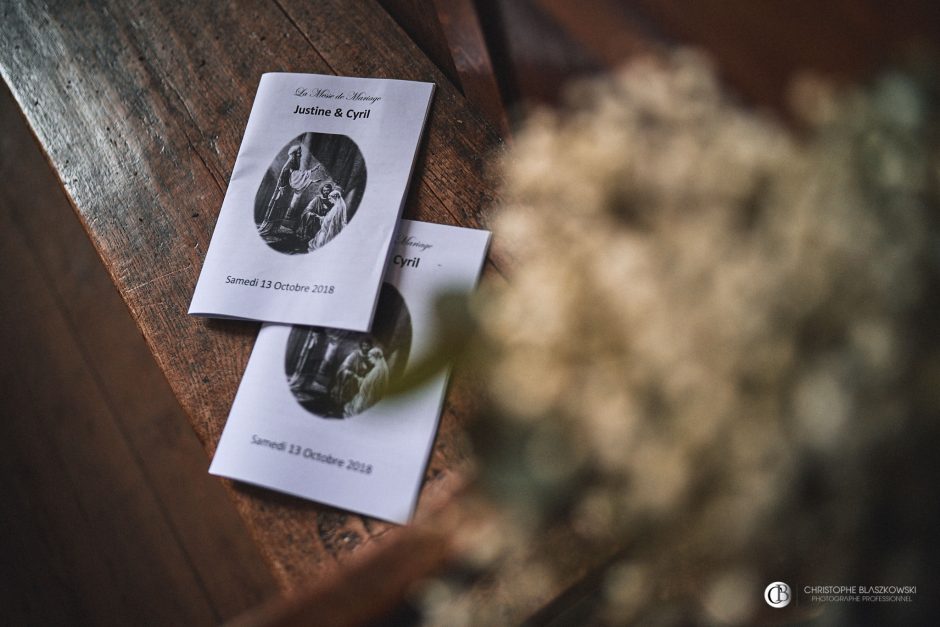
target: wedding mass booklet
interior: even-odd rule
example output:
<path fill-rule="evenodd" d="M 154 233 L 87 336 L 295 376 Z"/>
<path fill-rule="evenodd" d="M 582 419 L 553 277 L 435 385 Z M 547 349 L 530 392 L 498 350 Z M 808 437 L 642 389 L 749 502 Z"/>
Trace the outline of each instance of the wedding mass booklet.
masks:
<path fill-rule="evenodd" d="M 402 220 L 380 295 L 372 330 L 366 333 L 320 327 L 267 324 L 261 328 L 210 469 L 210 473 L 247 482 L 396 523 L 406 523 L 413 512 L 442 409 L 447 374 L 442 372 L 420 387 L 386 398 L 384 392 L 430 349 L 434 336 L 436 298 L 444 291 L 470 292 L 477 282 L 489 242 L 490 232 Z"/>
<path fill-rule="evenodd" d="M 393 234 L 399 219 L 434 88 L 432 83 L 288 73 L 263 74 L 189 311 L 192 315 L 238 318 L 295 324 L 319 325 L 361 331 L 370 328 Z"/>

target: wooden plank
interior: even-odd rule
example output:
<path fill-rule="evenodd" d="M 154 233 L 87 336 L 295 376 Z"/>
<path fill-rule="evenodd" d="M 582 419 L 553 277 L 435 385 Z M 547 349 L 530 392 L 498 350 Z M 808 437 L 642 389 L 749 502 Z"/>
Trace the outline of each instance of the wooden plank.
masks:
<path fill-rule="evenodd" d="M 394 620 L 388 620 L 389 613 L 413 588 L 415 583 L 433 574 L 452 555 L 450 530 L 437 529 L 425 525 L 406 528 L 397 543 L 387 545 L 369 555 L 369 559 L 352 563 L 336 580 L 326 585 L 314 586 L 300 594 L 286 599 L 277 599 L 243 615 L 228 627 L 306 627 L 313 624 L 325 627 L 396 624 Z"/>
<path fill-rule="evenodd" d="M 532 0 L 486 0 L 481 3 L 481 14 L 489 17 L 490 29 L 496 29 L 491 38 L 498 42 L 493 52 L 499 70 L 503 75 L 508 104 L 518 111 L 521 107 L 535 103 L 556 103 L 566 81 L 574 76 L 597 73 L 603 69 L 603 64 L 565 29 L 560 27 Z M 576 3 L 571 8 L 576 11 L 583 3 Z"/>
<path fill-rule="evenodd" d="M 374 2 L 321 2 L 316 6 L 240 1 L 218 5 L 178 5 L 172 2 L 25 2 L 4 6 L 0 34 L 0 69 L 62 182 L 71 201 L 208 453 L 215 447 L 257 329 L 255 324 L 191 319 L 185 313 L 222 198 L 260 74 L 272 70 L 431 79 L 439 85 L 406 214 L 414 218 L 469 226 L 485 223 L 483 210 L 494 194 L 483 173 L 484 159 L 500 146 L 498 137 Z M 326 578 L 350 555 L 394 536 L 385 525 L 270 492 L 230 484 L 232 496 L 285 589 Z M 460 457 L 450 439 L 463 410 L 450 402 L 428 474 L 447 485 Z"/>
<path fill-rule="evenodd" d="M 510 129 L 506 111 L 483 30 L 473 0 L 434 0 L 434 5 L 447 40 L 459 75 L 463 93 L 507 139 L 510 135 Z"/>
<path fill-rule="evenodd" d="M 620 66 L 638 52 L 664 50 L 669 46 L 694 46 L 709 52 L 723 81 L 749 104 L 786 112 L 787 85 L 795 72 L 813 70 L 838 78 L 858 80 L 883 64 L 901 61 L 911 50 L 936 51 L 940 22 L 940 4 L 926 0 L 835 0 L 823 3 L 806 0 L 702 0 L 692 3 L 673 0 L 584 0 L 574 3 L 563 0 L 477 0 L 497 18 L 499 38 L 508 52 L 499 68 L 511 81 L 510 105 L 531 102 L 557 102 L 564 85 L 573 78 Z"/>
<path fill-rule="evenodd" d="M 866 0 L 838 0 L 822 3 L 811 0 L 794 0 L 784 3 L 765 0 L 707 0 L 691 3 L 674 0 L 635 0 L 629 7 L 659 28 L 663 35 L 676 42 L 704 48 L 712 55 L 723 78 L 750 103 L 786 111 L 788 83 L 796 72 L 811 70 L 839 79 L 860 80 L 886 63 L 898 61 L 904 47 L 919 41 L 936 47 L 936 37 L 940 24 L 940 9 L 936 3 L 923 0 L 883 3 Z"/>
<path fill-rule="evenodd" d="M 614 68 L 640 53 L 648 53 L 659 50 L 660 41 L 651 34 L 635 17 L 627 11 L 625 3 L 614 0 L 587 0 L 576 5 L 562 0 L 533 0 L 539 9 L 552 18 L 577 45 L 606 68 Z"/>
<path fill-rule="evenodd" d="M 0 345 L 5 359 L 0 360 L 0 394 L 4 408 L 0 434 L 3 450 L 0 460 L 5 489 L 2 507 L 4 526 L 4 619 L 16 624 L 39 624 L 65 614 L 64 624 L 78 622 L 109 625 L 136 624 L 143 617 L 155 624 L 211 625 L 221 618 L 206 596 L 145 477 L 137 459 L 124 440 L 114 414 L 91 373 L 68 322 L 57 305 L 57 299 L 5 203 L 0 203 L 0 281 L 6 294 L 0 301 Z"/>
<path fill-rule="evenodd" d="M 378 0 L 381 4 L 443 73 L 458 87 L 466 98 L 508 139 L 510 130 L 503 102 L 488 49 L 473 0 Z"/>
<path fill-rule="evenodd" d="M 228 498 L 215 480 L 206 475 L 207 461 L 182 411 L 149 352 L 127 310 L 95 254 L 9 93 L 0 85 L 0 179 L 8 182 L 0 189 L 0 200 L 16 228 L 3 235 L 22 239 L 29 248 L 87 364 L 88 373 L 99 387 L 124 441 L 144 475 L 147 489 L 153 492 L 200 585 L 221 618 L 235 616 L 275 593 L 275 584 Z M 36 315 L 44 315 L 42 308 L 36 307 Z M 43 359 L 41 351 L 33 358 Z"/>
<path fill-rule="evenodd" d="M 378 0 L 379 4 L 388 12 L 431 61 L 442 71 L 454 85 L 460 86 L 460 78 L 449 46 L 432 0 Z"/>

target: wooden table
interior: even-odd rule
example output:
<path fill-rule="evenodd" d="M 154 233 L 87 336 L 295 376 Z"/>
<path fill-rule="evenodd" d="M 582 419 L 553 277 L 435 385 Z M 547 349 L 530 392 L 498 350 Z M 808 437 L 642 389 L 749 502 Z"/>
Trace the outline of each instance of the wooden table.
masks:
<path fill-rule="evenodd" d="M 215 222 L 261 73 L 269 71 L 307 72 L 433 81 L 438 86 L 405 211 L 406 217 L 453 225 L 486 226 L 486 213 L 494 198 L 493 183 L 484 176 L 484 163 L 502 148 L 500 135 L 437 66 L 448 68 L 433 52 L 446 47 L 422 37 L 421 22 L 402 22 L 438 63 L 433 63 L 391 17 L 373 0 L 265 1 L 240 0 L 224 3 L 177 3 L 169 0 L 80 2 L 25 0 L 4 5 L 0 27 L 0 68 L 91 239 L 206 450 L 212 456 L 250 351 L 258 324 L 191 318 L 186 311 Z M 494 62 L 511 70 L 507 81 L 510 100 L 553 100 L 561 79 L 579 71 L 608 69 L 636 52 L 673 42 L 704 44 L 717 58 L 724 78 L 749 102 L 778 107 L 784 98 L 783 80 L 794 67 L 812 66 L 852 75 L 882 61 L 889 42 L 916 26 L 891 18 L 903 14 L 867 0 L 820 6 L 814 2 L 764 3 L 763 10 L 720 11 L 728 5 L 712 0 L 687 6 L 666 0 L 566 2 L 562 0 L 480 1 L 482 18 L 499 12 L 503 29 L 494 43 Z M 354 557 L 401 537 L 399 528 L 267 491 L 229 483 L 229 492 L 284 591 L 334 579 Z M 470 395 L 459 382 L 450 392 L 418 513 L 456 488 L 463 461 L 454 445 L 455 433 L 468 413 Z M 510 259 L 496 244 L 486 267 L 490 274 L 505 272 Z M 904 0 L 924 15 L 937 15 L 930 3 Z M 408 0 L 384 0 L 384 6 L 422 4 Z M 746 0 L 733 5 L 749 9 L 753 3 Z"/>

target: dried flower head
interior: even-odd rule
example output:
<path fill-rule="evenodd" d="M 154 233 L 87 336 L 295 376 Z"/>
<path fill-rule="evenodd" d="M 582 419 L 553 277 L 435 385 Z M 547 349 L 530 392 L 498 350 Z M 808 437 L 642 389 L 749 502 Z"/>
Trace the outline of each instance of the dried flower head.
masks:
<path fill-rule="evenodd" d="M 936 342 L 924 344 L 927 284 L 936 278 L 936 259 L 937 153 L 927 92 L 906 75 L 891 74 L 868 90 L 842 94 L 817 78 L 795 83 L 793 101 L 808 130 L 801 134 L 735 104 L 723 94 L 705 58 L 683 50 L 666 58 L 640 59 L 612 77 L 578 87 L 577 103 L 559 112 L 541 111 L 528 120 L 502 165 L 505 187 L 495 230 L 517 257 L 508 284 L 488 285 L 478 310 L 492 403 L 477 432 L 485 484 L 527 523 L 564 520 L 585 542 L 643 543 L 648 548 L 611 571 L 605 594 L 620 620 L 642 620 L 656 596 L 655 568 L 680 562 L 697 564 L 687 578 L 709 620 L 749 622 L 767 575 L 841 572 L 854 567 L 857 543 L 870 541 L 869 517 L 881 477 L 871 463 L 926 429 L 913 388 L 936 389 L 938 368 L 924 375 L 921 364 L 937 363 Z M 546 554 L 536 561 L 558 563 L 558 555 Z"/>

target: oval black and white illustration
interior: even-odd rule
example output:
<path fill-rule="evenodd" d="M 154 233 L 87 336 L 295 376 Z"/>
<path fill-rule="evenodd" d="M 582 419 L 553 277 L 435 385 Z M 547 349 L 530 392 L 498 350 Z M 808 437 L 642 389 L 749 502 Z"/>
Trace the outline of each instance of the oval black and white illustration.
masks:
<path fill-rule="evenodd" d="M 270 247 L 285 254 L 300 254 L 313 251 L 326 245 L 336 237 L 354 217 L 366 187 L 366 165 L 362 154 L 355 142 L 346 135 L 307 132 L 298 136 L 286 144 L 274 157 L 258 188 L 255 199 L 254 220 L 261 236 Z"/>
<path fill-rule="evenodd" d="M 322 418 L 339 419 L 352 417 L 371 407 L 382 398 L 390 383 L 402 375 L 406 366 L 412 342 L 412 328 L 411 317 L 403 298 L 394 287 L 386 283 L 382 286 L 371 333 L 365 333 L 317 327 L 294 326 L 289 336 L 285 358 L 285 373 L 292 393 L 301 406 L 311 413 Z"/>

